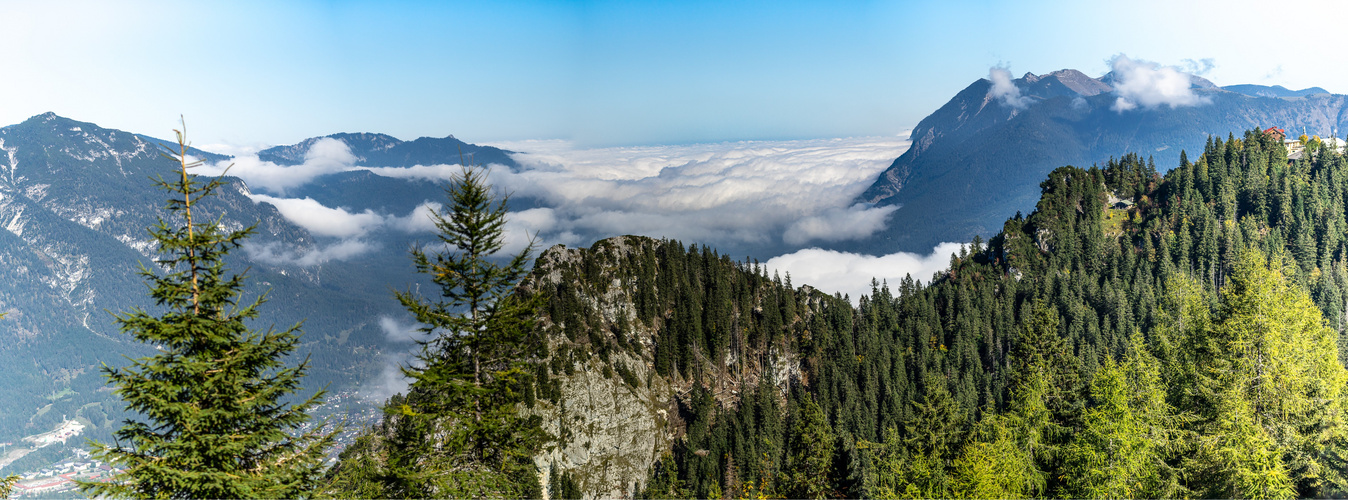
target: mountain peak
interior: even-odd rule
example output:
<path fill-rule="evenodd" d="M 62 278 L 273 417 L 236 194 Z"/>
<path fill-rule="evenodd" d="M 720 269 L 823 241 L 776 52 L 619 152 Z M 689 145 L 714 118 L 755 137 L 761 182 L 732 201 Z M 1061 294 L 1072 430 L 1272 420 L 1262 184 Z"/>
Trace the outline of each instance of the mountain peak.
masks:
<path fill-rule="evenodd" d="M 1065 86 L 1077 93 L 1085 97 L 1089 97 L 1103 93 L 1113 91 L 1113 87 L 1099 79 L 1093 78 L 1080 71 L 1071 68 L 1059 70 L 1051 73 L 1045 76 L 1055 78 Z"/>
<path fill-rule="evenodd" d="M 63 117 L 49 110 L 48 112 L 35 115 L 20 123 L 22 124 L 33 125 L 51 122 L 75 122 L 75 120 Z"/>
<path fill-rule="evenodd" d="M 258 153 L 260 159 L 283 165 L 294 165 L 303 163 L 311 147 L 320 140 L 329 139 L 336 140 L 346 145 L 359 166 L 408 167 L 415 165 L 429 165 L 455 162 L 463 155 L 480 164 L 498 164 L 511 168 L 518 168 L 518 164 L 509 156 L 511 152 L 492 147 L 470 144 L 457 139 L 452 135 L 441 138 L 422 137 L 411 141 L 403 141 L 385 134 L 373 133 L 339 133 L 307 139 L 292 145 L 271 147 Z"/>

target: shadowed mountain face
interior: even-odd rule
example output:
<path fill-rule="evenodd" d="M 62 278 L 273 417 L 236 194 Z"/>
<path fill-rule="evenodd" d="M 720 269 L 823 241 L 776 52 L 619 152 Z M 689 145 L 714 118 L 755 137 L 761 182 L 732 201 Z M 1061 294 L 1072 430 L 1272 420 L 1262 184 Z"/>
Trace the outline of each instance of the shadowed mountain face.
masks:
<path fill-rule="evenodd" d="M 1181 150 L 1199 153 L 1209 135 L 1225 137 L 1231 132 L 1272 126 L 1323 135 L 1343 129 L 1348 119 L 1348 96 L 1328 94 L 1317 88 L 1294 92 L 1276 87 L 1244 86 L 1220 88 L 1201 78 L 1191 77 L 1191 90 L 1200 98 L 1200 104 L 1174 107 L 1164 105 L 1119 111 L 1114 108 L 1119 96 L 1113 74 L 1096 79 L 1074 70 L 1064 70 L 1040 76 L 1029 74 L 1012 82 L 1022 98 L 1013 105 L 994 94 L 994 84 L 986 79 L 977 80 L 916 126 L 912 133 L 912 144 L 857 201 L 904 207 L 893 214 L 885 231 L 849 248 L 865 252 L 925 251 L 942 241 L 968 241 L 975 235 L 989 236 L 999 230 L 1007 212 L 1030 211 L 1039 193 L 1039 182 L 1055 167 L 1066 165 L 1089 166 L 1131 151 L 1152 157 L 1162 173 L 1178 164 Z M 1259 92 L 1274 93 L 1276 97 L 1260 97 Z"/>

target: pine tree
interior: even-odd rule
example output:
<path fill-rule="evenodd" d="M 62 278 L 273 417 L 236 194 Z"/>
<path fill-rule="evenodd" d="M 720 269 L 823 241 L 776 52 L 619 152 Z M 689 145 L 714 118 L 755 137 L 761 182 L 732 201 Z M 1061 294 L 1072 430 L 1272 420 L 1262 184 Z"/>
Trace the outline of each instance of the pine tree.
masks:
<path fill-rule="evenodd" d="M 1212 468 L 1229 471 L 1212 491 L 1213 495 L 1246 494 L 1273 496 L 1283 488 L 1282 476 L 1289 477 L 1294 490 L 1319 496 L 1343 490 L 1348 484 L 1341 472 L 1348 439 L 1348 400 L 1344 399 L 1348 383 L 1348 371 L 1338 362 L 1337 333 L 1330 329 L 1306 292 L 1270 265 L 1258 250 L 1244 251 L 1222 296 L 1221 318 L 1208 336 L 1216 346 L 1212 354 L 1200 360 L 1199 388 L 1209 388 L 1198 406 L 1216 410 L 1207 423 L 1212 438 L 1205 441 L 1207 462 Z M 1265 460 L 1238 468 L 1228 460 L 1237 457 Z"/>
<path fill-rule="evenodd" d="M 789 490 L 792 498 L 823 498 L 832 492 L 831 469 L 834 457 L 834 435 L 822 410 L 809 393 L 805 393 L 796 413 L 788 451 L 787 468 L 790 472 L 789 481 Z"/>
<path fill-rule="evenodd" d="M 282 498 L 308 494 L 320 472 L 325 451 L 336 432 L 301 431 L 323 394 L 323 390 L 295 405 L 282 401 L 299 389 L 309 361 L 287 368 L 283 361 L 299 344 L 299 324 L 281 331 L 250 329 L 244 322 L 257 318 L 266 295 L 241 304 L 245 275 L 228 273 L 223 258 L 254 231 L 252 227 L 230 232 L 204 215 L 199 202 L 226 184 L 220 177 L 203 183 L 188 170 L 203 163 L 191 160 L 184 131 L 175 130 L 179 144 L 164 155 L 178 163 L 176 172 L 167 179 L 159 177 L 155 184 L 172 194 L 165 207 L 170 216 L 149 229 L 163 255 L 156 261 L 161 271 L 141 268 L 160 315 L 156 316 L 139 307 L 115 316 L 121 329 L 139 341 L 159 347 L 158 354 L 135 359 L 125 368 L 103 367 L 103 372 L 115 390 L 141 418 L 128 420 L 115 434 L 117 444 L 93 443 L 92 456 L 123 470 L 111 483 L 80 483 L 83 491 L 94 496 L 202 498 Z"/>
<path fill-rule="evenodd" d="M 423 367 L 403 370 L 413 381 L 405 403 L 385 410 L 396 423 L 384 493 L 388 496 L 442 497 L 537 497 L 542 495 L 533 459 L 547 438 L 538 416 L 523 417 L 517 409 L 530 385 L 531 362 L 541 357 L 542 344 L 531 326 L 542 304 L 534 296 L 515 289 L 527 272 L 534 244 L 501 261 L 495 258 L 505 245 L 506 198 L 494 194 L 485 180 L 486 171 L 465 167 L 446 189 L 449 205 L 432 213 L 440 243 L 453 250 L 431 254 L 421 247 L 412 248 L 412 259 L 418 271 L 429 275 L 441 289 L 438 299 L 426 299 L 411 291 L 395 293 L 400 303 L 410 311 L 432 337 L 417 355 Z"/>
<path fill-rule="evenodd" d="M 1166 403 L 1157 362 L 1146 349 L 1138 332 L 1130 340 L 1130 350 L 1123 363 L 1118 365 L 1109 357 L 1091 382 L 1091 394 L 1097 405 L 1086 410 L 1083 418 L 1084 427 L 1066 450 L 1069 475 L 1066 481 L 1072 496 L 1082 498 L 1155 498 L 1180 496 L 1173 472 L 1166 468 L 1167 452 L 1172 448 L 1174 428 L 1180 421 L 1173 416 L 1173 409 Z"/>

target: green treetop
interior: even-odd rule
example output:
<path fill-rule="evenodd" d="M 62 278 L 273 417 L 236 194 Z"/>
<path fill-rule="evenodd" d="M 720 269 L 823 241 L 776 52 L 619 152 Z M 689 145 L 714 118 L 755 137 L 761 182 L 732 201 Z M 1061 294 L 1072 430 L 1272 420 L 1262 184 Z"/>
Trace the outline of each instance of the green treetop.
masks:
<path fill-rule="evenodd" d="M 396 293 L 396 298 L 411 312 L 429 336 L 418 355 L 421 366 L 403 370 L 413 380 L 407 398 L 387 406 L 389 434 L 388 470 L 374 473 L 383 485 L 383 496 L 482 498 L 487 497 L 540 497 L 542 493 L 533 459 L 547 438 L 538 417 L 522 417 L 518 408 L 532 389 L 530 363 L 539 358 L 544 346 L 532 327 L 540 302 L 515 287 L 528 272 L 533 243 L 512 256 L 497 258 L 506 243 L 506 198 L 495 195 L 485 180 L 486 171 L 466 167 L 447 189 L 448 205 L 432 212 L 441 250 L 414 247 L 411 252 L 415 267 L 439 285 L 439 298 L 425 298 L 411 291 Z M 368 472 L 337 473 L 334 485 L 341 489 L 360 483 Z"/>
<path fill-rule="evenodd" d="M 201 498 L 276 498 L 302 496 L 311 490 L 323 465 L 324 449 L 330 445 L 334 434 L 302 429 L 311 419 L 307 412 L 319 403 L 323 390 L 296 405 L 282 400 L 299 390 L 308 360 L 287 368 L 283 360 L 299 343 L 299 324 L 284 330 L 252 330 L 244 323 L 257 317 L 266 295 L 241 304 L 244 275 L 227 273 L 223 258 L 253 232 L 253 227 L 231 232 L 205 217 L 198 203 L 225 184 L 219 177 L 203 183 L 188 170 L 202 163 L 190 160 L 185 133 L 175 130 L 179 144 L 164 155 L 178 162 L 177 171 L 167 179 L 161 176 L 155 183 L 172 194 L 165 207 L 170 215 L 148 230 L 163 254 L 157 262 L 160 271 L 141 268 L 159 312 L 158 316 L 139 307 L 115 316 L 123 332 L 160 350 L 155 355 L 133 359 L 130 366 L 119 368 L 104 366 L 103 372 L 114 389 L 141 418 L 129 419 L 116 434 L 116 444 L 92 443 L 92 455 L 122 470 L 111 483 L 81 483 L 83 491 L 94 496 Z"/>

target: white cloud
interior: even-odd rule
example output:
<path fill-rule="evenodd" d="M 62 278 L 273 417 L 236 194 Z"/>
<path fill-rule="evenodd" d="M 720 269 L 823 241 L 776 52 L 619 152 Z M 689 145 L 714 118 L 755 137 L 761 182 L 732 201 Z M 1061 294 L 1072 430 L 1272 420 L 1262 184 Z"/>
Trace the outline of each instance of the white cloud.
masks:
<path fill-rule="evenodd" d="M 401 231 L 409 233 L 429 233 L 437 231 L 435 222 L 431 215 L 432 211 L 439 211 L 443 205 L 441 203 L 428 201 L 423 203 L 415 208 L 406 217 L 390 216 L 386 218 L 387 223 L 389 226 Z"/>
<path fill-rule="evenodd" d="M 293 198 L 279 198 L 258 194 L 253 194 L 248 197 L 255 202 L 263 202 L 273 205 L 285 218 L 317 235 L 348 238 L 361 236 L 384 223 L 384 218 L 370 210 L 358 213 L 351 213 L 342 208 L 329 208 L 310 198 L 297 199 Z"/>
<path fill-rule="evenodd" d="M 1185 106 L 1194 106 L 1211 102 L 1209 98 L 1195 93 L 1191 87 L 1191 76 L 1174 67 L 1160 65 L 1156 63 L 1132 59 L 1122 54 L 1113 57 L 1110 62 L 1114 78 L 1113 84 L 1117 98 L 1112 108 L 1119 113 L 1141 107 L 1152 108 L 1164 105 L 1173 108 Z"/>
<path fill-rule="evenodd" d="M 426 339 L 426 334 L 420 329 L 424 326 L 419 323 L 412 321 L 406 323 L 402 322 L 395 318 L 388 316 L 380 316 L 378 322 L 381 330 L 385 336 L 385 340 L 392 343 L 412 343 L 417 341 Z"/>
<path fill-rule="evenodd" d="M 855 303 L 861 296 L 871 294 L 871 279 L 886 281 L 894 291 L 900 280 L 907 275 L 926 283 L 930 281 L 933 274 L 948 269 L 951 255 L 959 252 L 961 245 L 957 243 L 941 243 L 934 248 L 930 255 L 903 252 L 880 256 L 875 256 L 811 248 L 772 258 L 765 265 L 771 270 L 790 273 L 793 285 L 798 286 L 807 284 L 826 293 L 841 293 L 846 295 Z"/>
<path fill-rule="evenodd" d="M 356 239 L 348 239 L 324 246 L 302 250 L 296 249 L 279 242 L 273 242 L 262 244 L 249 242 L 245 242 L 242 247 L 249 258 L 256 261 L 274 265 L 297 265 L 303 267 L 309 267 L 333 261 L 341 261 L 350 259 L 378 248 L 376 244 Z"/>
<path fill-rule="evenodd" d="M 415 359 L 411 355 L 403 353 L 386 353 L 381 355 L 381 372 L 372 379 L 365 382 L 359 393 L 364 400 L 382 405 L 391 397 L 396 394 L 405 394 L 411 382 L 410 378 L 403 374 L 401 367 L 410 365 Z"/>
<path fill-rule="evenodd" d="M 252 188 L 259 188 L 273 193 L 284 194 L 287 189 L 300 186 L 319 176 L 354 169 L 356 158 L 345 143 L 331 138 L 323 138 L 315 142 L 305 154 L 305 160 L 301 165 L 284 166 L 261 160 L 253 153 L 246 154 L 227 160 L 203 166 L 200 173 L 207 175 L 221 175 L 227 167 L 229 175 L 239 177 Z"/>
<path fill-rule="evenodd" d="M 847 208 L 831 208 L 818 214 L 803 218 L 790 225 L 782 237 L 784 241 L 793 246 L 819 240 L 830 241 L 848 240 L 866 237 L 884 228 L 887 216 L 899 207 L 895 206 L 874 207 L 867 204 L 859 203 Z"/>
<path fill-rule="evenodd" d="M 203 151 L 234 157 L 249 155 L 255 155 L 259 152 L 270 147 L 270 145 L 263 143 L 240 144 L 228 143 L 219 143 L 217 144 L 196 145 L 192 146 Z M 225 165 L 230 164 L 227 161 Z"/>
<path fill-rule="evenodd" d="M 533 224 L 545 241 L 563 242 L 629 234 L 676 238 L 690 243 L 772 245 L 782 242 L 794 247 L 814 241 L 837 241 L 867 237 L 884 227 L 884 219 L 893 209 L 868 209 L 853 206 L 853 201 L 909 145 L 906 136 L 793 141 L 761 141 L 690 145 L 578 149 L 563 141 L 531 141 L 498 145 L 521 153 L 514 158 L 527 168 L 517 172 L 502 168 L 490 169 L 489 182 L 505 192 L 540 200 L 548 208 L 548 224 Z M 857 216 L 836 228 L 821 228 L 821 223 L 838 222 Z M 422 172 L 451 172 L 427 167 Z M 388 171 L 372 169 L 383 176 Z"/>
<path fill-rule="evenodd" d="M 462 172 L 462 166 L 458 164 L 438 164 L 436 165 L 416 165 L 409 167 L 358 167 L 358 169 L 367 170 L 381 176 L 398 178 L 421 179 L 440 181 L 449 181 Z M 493 166 L 493 168 L 503 168 L 505 167 Z"/>
<path fill-rule="evenodd" d="M 380 316 L 378 322 L 380 329 L 389 345 L 389 350 L 380 354 L 381 371 L 371 379 L 366 381 L 360 391 L 362 397 L 370 402 L 382 403 L 395 394 L 406 392 L 412 380 L 401 372 L 403 367 L 419 367 L 423 365 L 415 355 L 421 347 L 415 341 L 428 339 L 426 333 L 421 330 L 422 324 L 412 321 L 404 322 L 389 316 Z"/>
<path fill-rule="evenodd" d="M 1033 101 L 1027 96 L 1022 96 L 1019 88 L 1015 86 L 1008 69 L 1001 67 L 991 67 L 988 79 L 992 82 L 992 86 L 989 90 L 989 96 L 995 99 L 1000 99 L 1004 105 L 1019 110 L 1025 110 Z"/>

